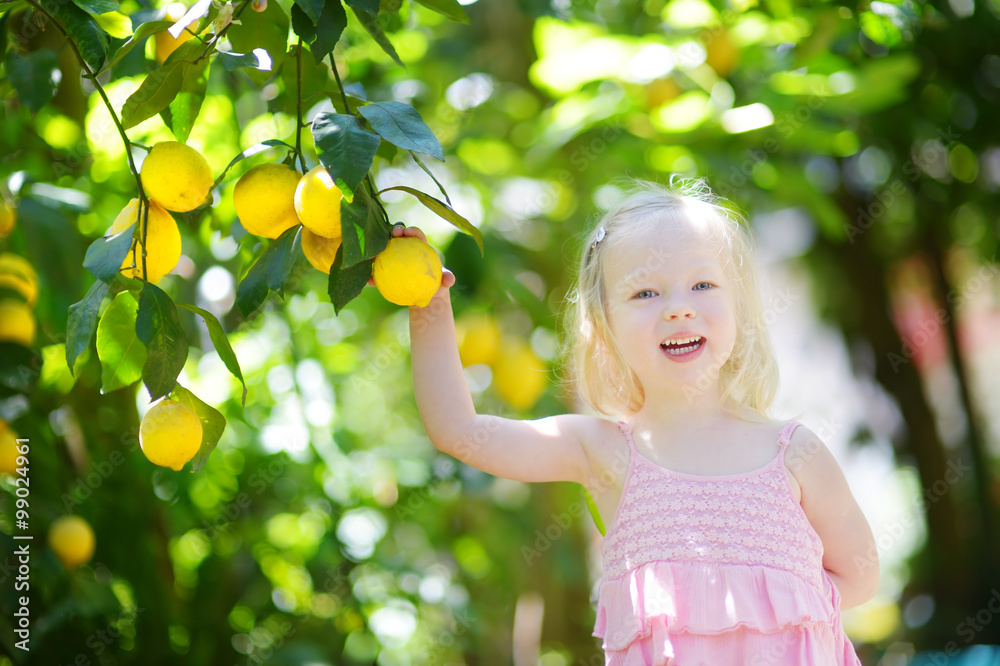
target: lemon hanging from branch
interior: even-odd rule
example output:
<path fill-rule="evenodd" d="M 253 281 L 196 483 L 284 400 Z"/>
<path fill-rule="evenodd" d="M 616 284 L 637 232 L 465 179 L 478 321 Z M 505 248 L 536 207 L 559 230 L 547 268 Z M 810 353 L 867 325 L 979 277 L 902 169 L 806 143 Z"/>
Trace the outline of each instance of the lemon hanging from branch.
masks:
<path fill-rule="evenodd" d="M 213 181 L 211 169 L 204 157 L 196 150 L 182 143 L 174 141 L 167 141 L 155 144 L 143 162 L 140 175 L 143 188 L 149 199 L 156 202 L 165 209 L 176 212 L 188 212 L 205 203 L 208 197 Z"/>
<path fill-rule="evenodd" d="M 234 205 L 241 224 L 251 234 L 267 238 L 276 238 L 288 229 L 301 223 L 295 211 L 294 196 L 301 177 L 300 173 L 285 165 L 273 163 L 267 163 L 254 166 L 241 177 L 235 186 L 233 195 Z"/>
<path fill-rule="evenodd" d="M 145 259 L 146 276 L 147 282 L 157 283 L 178 264 L 181 253 L 181 239 L 178 227 L 172 216 L 152 200 L 149 205 L 146 236 L 147 255 Z M 139 217 L 139 198 L 133 198 L 122 210 L 116 218 L 108 233 L 115 234 L 125 231 L 128 227 L 141 221 Z M 136 242 L 133 250 L 127 254 L 121 266 L 126 276 L 141 280 L 143 275 L 142 242 Z"/>
<path fill-rule="evenodd" d="M 161 399 L 146 412 L 140 424 L 139 437 L 141 449 L 146 457 L 155 464 L 179 471 L 199 452 L 203 438 L 203 430 L 201 421 L 193 409 L 184 403 L 169 399 Z"/>

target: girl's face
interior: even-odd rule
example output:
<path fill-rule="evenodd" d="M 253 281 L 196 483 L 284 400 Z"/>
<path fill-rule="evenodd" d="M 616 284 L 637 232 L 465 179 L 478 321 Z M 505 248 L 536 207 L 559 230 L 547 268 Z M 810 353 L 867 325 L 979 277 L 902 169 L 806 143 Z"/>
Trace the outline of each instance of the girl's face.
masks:
<path fill-rule="evenodd" d="M 639 378 L 648 399 L 657 394 L 692 396 L 691 386 L 701 395 L 717 392 L 719 371 L 733 351 L 737 334 L 733 292 L 723 265 L 725 251 L 689 221 L 669 219 L 658 222 L 635 238 L 609 250 L 604 272 L 608 322 L 626 362 Z"/>

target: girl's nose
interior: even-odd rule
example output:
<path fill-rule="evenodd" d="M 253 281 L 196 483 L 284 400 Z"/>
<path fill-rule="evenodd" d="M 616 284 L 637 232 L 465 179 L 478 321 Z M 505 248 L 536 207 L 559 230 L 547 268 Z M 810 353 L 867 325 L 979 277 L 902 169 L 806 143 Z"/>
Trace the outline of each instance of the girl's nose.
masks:
<path fill-rule="evenodd" d="M 696 317 L 696 311 L 687 299 L 680 298 L 676 298 L 670 300 L 664 310 L 663 315 L 665 319 L 671 321 L 683 319 L 690 319 Z"/>

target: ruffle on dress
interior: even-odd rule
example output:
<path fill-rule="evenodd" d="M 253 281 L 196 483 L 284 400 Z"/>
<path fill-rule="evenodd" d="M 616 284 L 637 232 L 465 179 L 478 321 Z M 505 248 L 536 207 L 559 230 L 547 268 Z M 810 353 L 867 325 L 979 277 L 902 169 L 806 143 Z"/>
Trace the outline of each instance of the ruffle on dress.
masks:
<path fill-rule="evenodd" d="M 795 574 L 770 567 L 707 563 L 677 563 L 654 561 L 638 567 L 622 577 L 601 582 L 594 635 L 602 638 L 608 666 L 696 666 L 703 663 L 713 666 L 844 666 L 861 666 L 852 646 L 844 633 L 839 620 L 840 594 L 830 578 L 824 572 L 822 592 Z"/>

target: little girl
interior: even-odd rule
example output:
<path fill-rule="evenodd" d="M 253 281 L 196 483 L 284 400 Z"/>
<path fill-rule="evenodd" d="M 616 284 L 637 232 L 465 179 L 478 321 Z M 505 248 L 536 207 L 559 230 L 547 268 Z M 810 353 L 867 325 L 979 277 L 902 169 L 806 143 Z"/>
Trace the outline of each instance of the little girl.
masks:
<path fill-rule="evenodd" d="M 643 182 L 603 218 L 584 246 L 575 305 L 575 382 L 579 395 L 599 416 L 566 414 L 526 422 L 476 414 L 458 354 L 449 291 L 456 278 L 445 270 L 441 287 L 427 307 L 410 307 L 411 346 L 416 402 L 428 435 L 436 447 L 489 474 L 525 482 L 574 481 L 589 489 L 601 516 L 613 516 L 601 546 L 603 565 L 594 635 L 602 638 L 607 664 L 690 666 L 860 666 L 855 650 L 841 628 L 840 611 L 871 599 L 876 591 L 879 570 L 873 535 L 833 456 L 816 435 L 796 422 L 775 423 L 765 413 L 776 391 L 777 374 L 760 302 L 748 231 L 699 181 L 671 189 Z M 418 229 L 396 226 L 392 234 L 425 237 Z"/>

